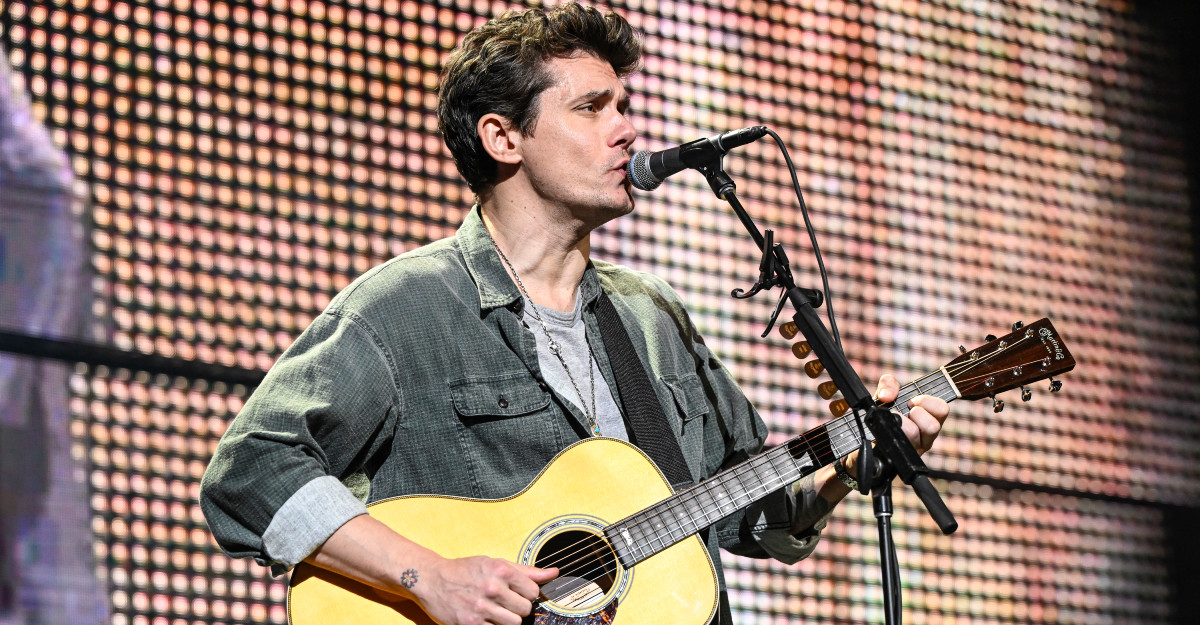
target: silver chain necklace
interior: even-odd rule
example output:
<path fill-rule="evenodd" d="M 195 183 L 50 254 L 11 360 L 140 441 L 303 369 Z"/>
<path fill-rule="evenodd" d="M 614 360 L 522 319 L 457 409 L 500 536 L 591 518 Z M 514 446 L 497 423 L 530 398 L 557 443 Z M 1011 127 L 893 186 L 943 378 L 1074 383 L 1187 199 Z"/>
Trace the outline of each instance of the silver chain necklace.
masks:
<path fill-rule="evenodd" d="M 548 341 L 548 348 L 561 364 L 580 400 L 581 408 L 593 434 L 597 436 L 601 436 L 601 430 L 597 421 L 595 392 L 594 369 L 591 362 L 593 356 L 590 344 L 586 340 L 586 327 L 585 331 L 585 343 L 588 347 L 589 360 L 588 365 L 590 392 L 590 412 L 583 395 L 564 357 L 560 351 L 560 347 L 549 332 L 537 308 L 512 264 L 491 235 L 489 231 L 485 230 L 498 254 L 512 274 L 522 294 L 530 303 L 529 307 L 542 329 Z"/>

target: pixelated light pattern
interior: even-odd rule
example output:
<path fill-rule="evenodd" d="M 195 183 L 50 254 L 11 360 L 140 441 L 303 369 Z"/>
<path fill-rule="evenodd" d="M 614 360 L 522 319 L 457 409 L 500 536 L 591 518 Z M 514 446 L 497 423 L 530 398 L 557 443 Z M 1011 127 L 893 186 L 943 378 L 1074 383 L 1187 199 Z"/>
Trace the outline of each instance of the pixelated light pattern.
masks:
<path fill-rule="evenodd" d="M 887 371 L 912 380 L 1020 319 L 1052 318 L 1080 363 L 1055 396 L 1036 384 L 1034 399 L 993 414 L 989 402 L 956 404 L 929 463 L 934 469 L 1013 484 L 1009 492 L 942 481 L 962 528 L 952 537 L 941 537 L 909 494 L 898 492 L 897 534 L 909 623 L 1170 622 L 1160 504 L 1195 505 L 1200 496 L 1200 427 L 1194 419 L 1200 360 L 1183 146 L 1165 99 L 1164 52 L 1125 2 L 890 0 L 703 1 L 629 0 L 616 6 L 645 34 L 645 70 L 629 79 L 640 148 L 655 149 L 737 127 L 766 123 L 789 145 L 827 262 L 846 352 L 867 380 Z M 92 193 L 93 333 L 124 349 L 264 370 L 338 291 L 369 266 L 454 232 L 472 199 L 435 130 L 436 69 L 463 33 L 509 5 L 488 0 L 188 1 L 53 0 L 5 3 L 4 41 L 41 118 Z M 221 431 L 245 397 L 245 390 L 110 371 L 80 371 L 75 379 L 77 441 L 91 465 L 96 547 L 117 623 L 284 622 L 283 585 L 254 564 L 228 560 L 215 549 L 194 504 L 196 481 Z M 737 220 L 692 171 L 639 198 L 638 212 L 603 228 L 593 239 L 596 256 L 662 275 L 682 293 L 710 346 L 722 356 L 781 440 L 827 419 L 828 411 L 779 335 L 758 339 L 772 302 L 731 300 L 727 293 L 754 281 L 759 257 Z M 740 623 L 883 622 L 870 504 L 855 500 L 841 506 L 818 553 L 795 567 L 728 556 L 730 594 Z M 774 145 L 765 139 L 724 159 L 748 210 L 787 247 L 799 282 L 820 284 L 786 169 Z M 1075 496 L 1032 494 L 1019 484 L 1057 489 Z"/>

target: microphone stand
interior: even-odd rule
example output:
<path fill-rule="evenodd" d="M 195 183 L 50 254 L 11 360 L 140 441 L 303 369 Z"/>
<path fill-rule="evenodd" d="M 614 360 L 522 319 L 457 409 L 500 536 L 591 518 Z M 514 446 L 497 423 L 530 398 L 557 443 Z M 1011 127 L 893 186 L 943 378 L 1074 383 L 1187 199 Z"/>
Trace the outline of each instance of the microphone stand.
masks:
<path fill-rule="evenodd" d="M 774 243 L 771 229 L 765 238 L 737 198 L 733 181 L 723 170 L 721 156 L 709 163 L 695 168 L 703 174 L 716 196 L 728 202 L 764 256 L 760 268 L 760 280 L 745 294 L 739 288 L 731 294 L 736 298 L 747 298 L 766 288 L 781 286 L 795 311 L 792 320 L 806 339 L 856 416 L 862 441 L 857 466 L 859 490 L 862 494 L 872 493 L 879 534 L 886 625 L 899 625 L 902 621 L 899 571 L 891 529 L 891 482 L 896 475 L 913 488 L 942 532 L 947 535 L 957 530 L 957 522 L 928 478 L 928 469 L 901 429 L 899 415 L 877 405 L 814 309 L 823 303 L 822 291 L 798 287 L 795 283 L 782 244 Z M 768 324 L 768 333 L 785 302 L 781 299 Z M 864 430 L 864 420 L 874 438 L 874 450 Z"/>

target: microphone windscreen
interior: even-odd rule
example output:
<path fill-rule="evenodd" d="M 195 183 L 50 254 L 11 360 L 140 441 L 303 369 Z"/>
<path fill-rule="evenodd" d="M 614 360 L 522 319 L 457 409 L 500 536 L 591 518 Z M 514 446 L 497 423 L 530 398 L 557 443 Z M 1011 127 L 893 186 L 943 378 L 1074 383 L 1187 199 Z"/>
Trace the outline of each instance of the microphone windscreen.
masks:
<path fill-rule="evenodd" d="M 637 188 L 644 191 L 650 191 L 656 189 L 663 181 L 655 176 L 650 169 L 650 152 L 646 151 L 638 151 L 632 156 L 628 165 L 627 178 L 633 187 Z"/>

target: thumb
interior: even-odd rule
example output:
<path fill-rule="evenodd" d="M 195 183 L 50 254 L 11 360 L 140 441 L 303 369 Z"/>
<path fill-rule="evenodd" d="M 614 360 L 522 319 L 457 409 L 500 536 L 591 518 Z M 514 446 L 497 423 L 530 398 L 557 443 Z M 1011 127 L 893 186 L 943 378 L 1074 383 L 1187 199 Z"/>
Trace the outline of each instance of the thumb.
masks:
<path fill-rule="evenodd" d="M 533 581 L 540 584 L 547 582 L 555 578 L 559 575 L 559 570 L 557 567 L 541 568 L 525 565 L 518 565 L 527 576 Z"/>

